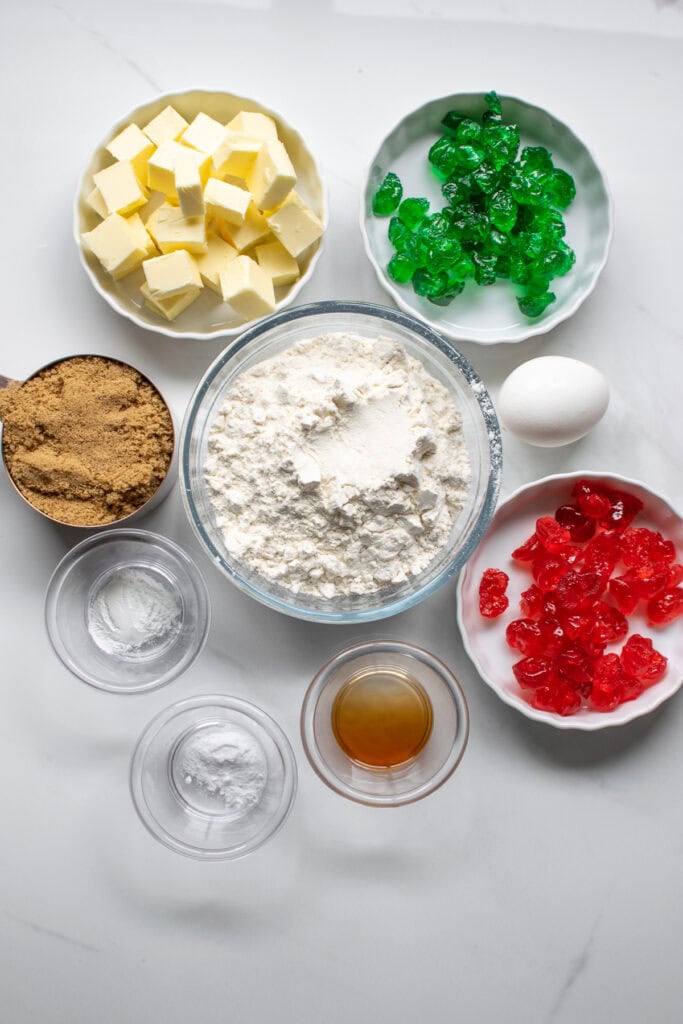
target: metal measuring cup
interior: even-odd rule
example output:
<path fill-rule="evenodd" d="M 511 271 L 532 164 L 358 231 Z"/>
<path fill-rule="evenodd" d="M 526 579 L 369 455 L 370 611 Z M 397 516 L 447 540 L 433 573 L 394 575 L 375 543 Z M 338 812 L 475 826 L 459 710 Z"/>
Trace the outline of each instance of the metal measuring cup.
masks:
<path fill-rule="evenodd" d="M 151 386 L 161 399 L 169 415 L 173 433 L 173 444 L 172 455 L 164 477 L 157 489 L 144 504 L 130 513 L 107 523 L 92 525 L 76 524 L 53 517 L 33 504 L 19 488 L 13 478 L 6 461 L 4 439 L 2 443 L 2 461 L 8 477 L 15 491 L 28 507 L 53 523 L 81 530 L 99 530 L 131 524 L 159 505 L 170 492 L 176 477 L 177 463 L 177 430 L 169 404 L 156 384 L 137 368 L 121 360 L 108 356 L 90 353 L 79 354 L 58 358 L 42 366 L 24 381 L 17 381 L 0 374 L 0 390 L 7 388 L 11 384 L 18 383 L 23 384 L 51 368 L 74 359 L 83 358 L 97 358 L 132 369 L 147 383 Z"/>

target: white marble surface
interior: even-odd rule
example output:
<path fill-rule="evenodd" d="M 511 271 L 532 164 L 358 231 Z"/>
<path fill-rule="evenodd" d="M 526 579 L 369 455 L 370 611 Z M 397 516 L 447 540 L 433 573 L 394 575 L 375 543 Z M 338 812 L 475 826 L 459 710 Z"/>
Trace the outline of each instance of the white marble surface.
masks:
<path fill-rule="evenodd" d="M 42 625 L 43 593 L 52 568 L 75 539 L 29 513 L 0 478 L 2 709 L 0 716 L 0 786 L 4 838 L 0 858 L 0 1017 L 9 1024 L 126 1024 L 145 1020 L 303 1024 L 452 1022 L 673 1024 L 681 1019 L 683 803 L 681 796 L 683 697 L 631 726 L 594 735 L 563 734 L 527 721 L 497 700 L 468 665 L 456 628 L 453 585 L 402 617 L 357 632 L 389 634 L 422 643 L 450 663 L 462 680 L 472 711 L 471 743 L 456 777 L 430 799 L 392 813 L 348 804 L 323 787 L 303 759 L 297 713 L 311 673 L 352 632 L 298 623 L 264 610 L 232 588 L 205 563 L 185 523 L 177 491 L 145 524 L 185 544 L 205 568 L 216 614 L 207 649 L 186 677 L 139 699 L 102 695 L 74 679 L 53 656 Z M 594 294 L 571 321 L 536 341 L 490 349 L 461 345 L 494 394 L 515 364 L 543 352 L 586 358 L 606 374 L 613 390 L 610 411 L 592 436 L 566 449 L 541 451 L 505 437 L 504 492 L 551 471 L 605 468 L 642 478 L 683 506 L 681 387 L 681 133 L 683 2 L 610 0 L 571 3 L 431 0 L 261 0 L 194 2 L 27 0 L 0 7 L 3 256 L 1 373 L 19 377 L 64 354 L 94 350 L 132 361 L 160 383 L 180 416 L 196 380 L 222 345 L 169 343 L 122 321 L 90 290 L 71 239 L 71 203 L 79 173 L 93 144 L 123 113 L 160 92 L 200 86 L 257 96 L 298 125 L 320 160 L 332 202 L 328 249 L 301 300 L 335 297 L 383 300 L 363 252 L 356 218 L 362 177 L 376 142 L 405 111 L 436 95 L 494 87 L 541 104 L 572 125 L 596 153 L 614 191 L 616 229 L 611 258 Z M 290 821 L 273 842 L 241 862 L 206 865 L 175 856 L 149 837 L 134 815 L 125 780 L 133 743 L 150 716 L 181 697 L 213 690 L 250 698 L 278 718 L 294 744 L 300 770 L 300 792 Z"/>

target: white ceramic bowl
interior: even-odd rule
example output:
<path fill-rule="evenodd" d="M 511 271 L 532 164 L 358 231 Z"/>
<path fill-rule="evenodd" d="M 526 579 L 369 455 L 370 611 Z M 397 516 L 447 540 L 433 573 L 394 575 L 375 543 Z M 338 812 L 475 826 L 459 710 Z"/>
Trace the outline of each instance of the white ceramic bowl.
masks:
<path fill-rule="evenodd" d="M 620 705 L 613 711 L 605 713 L 584 709 L 569 717 L 533 709 L 512 674 L 512 664 L 520 656 L 505 643 L 505 629 L 511 621 L 520 617 L 519 594 L 533 582 L 528 570 L 511 559 L 510 553 L 533 533 L 536 519 L 543 515 L 552 515 L 557 507 L 568 502 L 573 483 L 583 476 L 630 492 L 642 500 L 645 506 L 633 524 L 658 530 L 676 543 L 679 561 L 683 555 L 683 519 L 665 498 L 642 483 L 614 474 L 585 471 L 546 477 L 524 486 L 499 505 L 487 533 L 461 574 L 458 584 L 458 621 L 466 650 L 482 678 L 502 700 L 529 718 L 563 729 L 595 730 L 627 723 L 652 711 L 677 692 L 683 681 L 683 634 L 680 619 L 665 627 L 649 627 L 641 606 L 628 619 L 630 632 L 651 637 L 655 647 L 669 659 L 665 678 L 644 691 L 637 699 Z M 489 567 L 502 569 L 511 577 L 508 588 L 509 608 L 496 619 L 485 619 L 479 613 L 478 590 L 483 571 Z M 620 650 L 621 643 L 607 647 L 607 653 Z"/>
<path fill-rule="evenodd" d="M 550 289 L 558 296 L 541 317 L 531 320 L 521 313 L 515 300 L 520 289 L 505 280 L 484 288 L 469 282 L 461 295 L 442 308 L 415 294 L 410 284 L 398 285 L 388 275 L 385 268 L 394 251 L 387 237 L 389 218 L 372 215 L 372 197 L 388 171 L 396 172 L 404 185 L 404 196 L 424 196 L 430 199 L 434 212 L 446 206 L 438 179 L 429 171 L 428 150 L 442 133 L 440 122 L 447 112 L 454 109 L 479 119 L 485 108 L 482 93 L 460 93 L 430 101 L 408 115 L 384 138 L 371 162 L 362 199 L 361 228 L 368 257 L 381 284 L 401 309 L 418 317 L 448 338 L 486 344 L 517 341 L 546 332 L 573 314 L 592 291 L 607 258 L 612 234 L 612 204 L 606 182 L 590 151 L 566 125 L 541 108 L 514 97 L 501 96 L 504 122 L 519 125 L 522 145 L 544 146 L 551 152 L 555 165 L 569 172 L 576 182 L 576 197 L 563 216 L 567 228 L 565 240 L 576 252 L 576 264 L 566 276 L 552 280 Z"/>
<path fill-rule="evenodd" d="M 74 211 L 74 233 L 83 266 L 95 290 L 119 313 L 139 326 L 173 338 L 211 339 L 220 336 L 237 336 L 249 325 L 208 289 L 174 321 L 169 322 L 148 309 L 139 288 L 145 277 L 141 269 L 116 282 L 106 273 L 97 259 L 82 247 L 81 234 L 94 228 L 101 220 L 84 201 L 93 186 L 92 175 L 113 161 L 104 146 L 131 122 L 144 126 L 170 103 L 190 122 L 200 110 L 224 124 L 242 110 L 267 114 L 275 120 L 280 138 L 285 146 L 297 173 L 297 191 L 326 227 L 328 214 L 325 193 L 314 158 L 299 133 L 278 114 L 253 100 L 228 93 L 195 90 L 187 92 L 167 94 L 132 111 L 110 129 L 91 155 L 78 187 Z M 276 289 L 276 310 L 291 304 L 312 274 L 322 250 L 324 235 L 299 257 L 301 277 L 291 285 Z"/>

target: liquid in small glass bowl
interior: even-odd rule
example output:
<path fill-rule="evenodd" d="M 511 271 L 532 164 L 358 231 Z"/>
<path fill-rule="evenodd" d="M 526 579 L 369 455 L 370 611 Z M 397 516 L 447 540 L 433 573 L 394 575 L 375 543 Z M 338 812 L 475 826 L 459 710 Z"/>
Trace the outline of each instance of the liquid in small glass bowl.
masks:
<path fill-rule="evenodd" d="M 396 640 L 362 642 L 345 649 L 322 667 L 309 686 L 301 712 L 301 732 L 305 752 L 314 770 L 329 787 L 346 798 L 372 806 L 397 806 L 421 799 L 442 785 L 457 767 L 467 744 L 469 721 L 466 699 L 455 677 L 443 663 L 425 650 Z"/>

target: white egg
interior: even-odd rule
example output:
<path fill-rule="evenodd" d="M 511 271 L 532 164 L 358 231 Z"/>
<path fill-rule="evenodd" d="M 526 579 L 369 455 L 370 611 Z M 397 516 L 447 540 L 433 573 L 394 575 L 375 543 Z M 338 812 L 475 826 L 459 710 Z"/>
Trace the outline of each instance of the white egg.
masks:
<path fill-rule="evenodd" d="M 590 365 L 571 358 L 560 356 L 547 356 L 533 359 L 517 367 L 504 381 L 499 398 L 497 408 L 502 423 L 514 434 L 530 444 L 545 447 L 561 446 L 577 440 L 589 432 L 605 414 L 609 400 L 609 390 L 604 376 Z"/>

